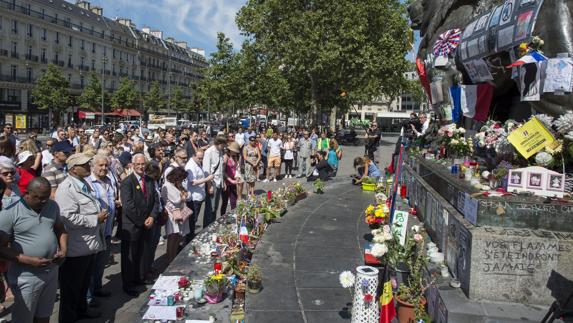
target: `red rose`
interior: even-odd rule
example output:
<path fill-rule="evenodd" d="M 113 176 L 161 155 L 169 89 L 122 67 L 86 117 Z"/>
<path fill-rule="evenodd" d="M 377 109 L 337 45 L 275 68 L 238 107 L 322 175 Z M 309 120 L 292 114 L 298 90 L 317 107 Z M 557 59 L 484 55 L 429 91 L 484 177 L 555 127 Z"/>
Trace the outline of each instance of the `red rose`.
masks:
<path fill-rule="evenodd" d="M 364 295 L 364 301 L 367 302 L 372 302 L 373 300 L 373 296 L 371 294 L 368 294 Z"/>

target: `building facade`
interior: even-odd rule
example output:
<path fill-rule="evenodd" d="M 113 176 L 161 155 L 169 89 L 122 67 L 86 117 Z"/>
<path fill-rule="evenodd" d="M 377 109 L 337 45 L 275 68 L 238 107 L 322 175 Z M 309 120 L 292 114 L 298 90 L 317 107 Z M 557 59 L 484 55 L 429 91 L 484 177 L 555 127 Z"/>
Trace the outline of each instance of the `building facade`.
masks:
<path fill-rule="evenodd" d="M 21 129 L 24 122 L 27 128 L 45 128 L 48 124 L 48 111 L 38 110 L 31 100 L 31 91 L 35 82 L 45 71 L 48 64 L 53 64 L 61 68 L 70 83 L 70 94 L 79 95 L 89 79 L 90 73 L 96 73 L 103 82 L 103 87 L 110 92 L 117 88 L 121 77 L 127 77 L 134 81 L 138 90 L 143 94 L 148 91 L 153 82 L 157 80 L 167 97 L 178 86 L 186 97 L 192 96 L 191 85 L 202 77 L 201 69 L 208 65 L 202 50 L 188 48 L 187 43 L 168 38 L 164 39 L 161 31 L 153 31 L 148 28 L 137 29 L 130 19 L 119 18 L 114 20 L 104 17 L 102 8 L 93 6 L 88 1 L 79 1 L 75 4 L 62 0 L 0 0 L 0 124 L 4 122 L 12 122 Z"/>

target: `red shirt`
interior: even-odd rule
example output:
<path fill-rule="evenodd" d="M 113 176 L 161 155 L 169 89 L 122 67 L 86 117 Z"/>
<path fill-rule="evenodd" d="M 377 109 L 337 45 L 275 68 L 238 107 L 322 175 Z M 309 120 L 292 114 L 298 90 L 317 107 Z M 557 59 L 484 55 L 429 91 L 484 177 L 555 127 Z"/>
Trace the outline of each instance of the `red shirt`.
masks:
<path fill-rule="evenodd" d="M 17 168 L 17 174 L 18 172 L 19 176 L 18 186 L 23 196 L 26 192 L 26 188 L 28 184 L 32 179 L 36 177 L 36 174 L 34 170 L 27 170 L 20 167 Z"/>

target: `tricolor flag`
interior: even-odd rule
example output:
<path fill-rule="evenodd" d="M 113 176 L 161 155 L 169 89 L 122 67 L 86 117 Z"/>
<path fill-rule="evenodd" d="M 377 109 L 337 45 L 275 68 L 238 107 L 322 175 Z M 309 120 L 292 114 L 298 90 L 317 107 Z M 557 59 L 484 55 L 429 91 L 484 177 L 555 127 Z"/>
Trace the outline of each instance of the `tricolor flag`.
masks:
<path fill-rule="evenodd" d="M 384 278 L 382 282 L 382 292 L 380 298 L 380 307 L 381 305 L 380 314 L 380 323 L 389 323 L 393 320 L 396 315 L 396 311 L 393 297 L 391 280 L 389 270 L 387 265 L 384 272 Z"/>
<path fill-rule="evenodd" d="M 511 68 L 531 63 L 535 63 L 547 60 L 547 57 L 537 51 L 531 51 L 510 65 L 506 66 L 507 68 Z"/>
<path fill-rule="evenodd" d="M 247 244 L 249 241 L 249 234 L 243 217 L 241 220 L 239 232 L 239 239 L 245 244 Z"/>

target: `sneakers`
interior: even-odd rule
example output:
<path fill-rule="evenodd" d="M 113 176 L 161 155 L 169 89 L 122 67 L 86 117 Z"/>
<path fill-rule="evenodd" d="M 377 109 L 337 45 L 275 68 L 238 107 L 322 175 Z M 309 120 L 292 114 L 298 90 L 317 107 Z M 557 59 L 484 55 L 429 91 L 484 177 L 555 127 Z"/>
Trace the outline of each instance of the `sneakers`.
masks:
<path fill-rule="evenodd" d="M 268 183 L 269 181 L 269 180 L 265 178 L 262 182 L 264 183 Z"/>

